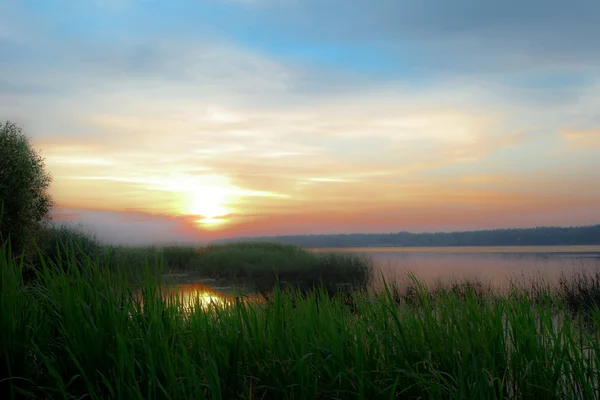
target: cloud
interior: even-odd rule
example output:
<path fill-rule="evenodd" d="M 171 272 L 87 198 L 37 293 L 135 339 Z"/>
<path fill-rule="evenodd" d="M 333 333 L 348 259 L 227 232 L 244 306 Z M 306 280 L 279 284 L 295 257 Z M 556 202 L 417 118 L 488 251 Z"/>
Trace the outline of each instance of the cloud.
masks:
<path fill-rule="evenodd" d="M 7 94 L 1 103 L 3 114 L 26 123 L 38 142 L 48 148 L 50 164 L 74 163 L 104 164 L 127 163 L 135 170 L 136 164 L 151 169 L 158 164 L 169 163 L 176 168 L 196 160 L 200 169 L 209 168 L 212 161 L 218 162 L 227 155 L 244 155 L 240 160 L 270 166 L 269 160 L 293 157 L 298 158 L 320 156 L 330 165 L 339 158 L 365 150 L 365 143 L 369 148 L 367 155 L 393 148 L 409 153 L 412 145 L 430 146 L 429 153 L 437 157 L 436 147 L 471 147 L 489 136 L 503 117 L 475 88 L 462 87 L 461 97 L 448 102 L 457 88 L 443 88 L 439 91 L 425 90 L 421 93 L 384 89 L 376 85 L 339 92 L 328 90 L 326 74 L 320 78 L 325 85 L 310 96 L 299 90 L 308 75 L 314 76 L 318 71 L 307 73 L 227 45 L 193 44 L 191 52 L 180 44 L 159 43 L 153 46 L 142 73 L 134 75 L 128 72 L 130 63 L 108 48 L 100 48 L 92 60 L 86 61 L 85 53 L 90 51 L 76 46 L 63 56 L 67 63 L 59 69 L 48 69 L 42 75 L 17 67 L 7 72 L 13 82 L 24 85 L 49 85 L 47 97 L 55 100 L 49 105 L 45 96 L 20 91 Z M 121 43 L 123 55 L 136 54 L 137 45 L 130 46 Z M 110 152 L 109 160 L 98 161 L 97 151 Z M 76 148 L 77 156 L 63 146 L 67 142 Z M 404 162 L 416 162 L 405 154 Z"/>
<path fill-rule="evenodd" d="M 597 41 L 589 40 L 598 28 L 593 22 L 595 3 L 576 2 L 569 10 L 557 2 L 481 4 L 461 0 L 452 5 L 436 1 L 381 2 L 377 7 L 364 1 L 336 2 L 261 2 L 241 6 L 225 2 L 211 4 L 223 18 L 198 28 L 199 3 L 111 2 L 116 8 L 82 6 L 61 16 L 69 28 L 60 28 L 58 22 L 15 2 L 5 4 L 0 21 L 0 116 L 20 122 L 42 150 L 54 179 L 53 193 L 63 208 L 153 214 L 193 214 L 195 209 L 228 207 L 226 218 L 230 233 L 258 226 L 268 231 L 283 224 L 276 218 L 290 217 L 298 230 L 309 216 L 335 224 L 351 215 L 361 215 L 378 208 L 406 207 L 422 217 L 429 212 L 414 204 L 420 202 L 450 213 L 455 207 L 495 206 L 512 197 L 533 213 L 531 191 L 560 196 L 549 189 L 556 181 L 527 174 L 534 169 L 555 173 L 556 153 L 562 153 L 561 167 L 575 164 L 561 188 L 583 188 L 572 175 L 599 163 L 579 155 L 574 146 L 593 146 L 599 121 Z M 187 215 L 178 220 L 184 231 L 197 229 L 197 215 Z M 588 190 L 577 201 L 591 201 L 596 194 Z M 170 29 L 169 21 L 177 14 L 177 27 Z M 394 223 L 412 219 L 408 211 Z M 116 31 L 102 30 L 110 21 Z M 261 47 L 258 43 L 268 35 L 271 39 Z M 566 207 L 571 203 L 547 201 Z M 174 13 L 188 7 L 190 13 Z M 97 214 L 90 221 L 104 218 Z"/>
<path fill-rule="evenodd" d="M 310 0 L 283 4 L 271 3 L 272 8 L 258 7 L 254 18 L 262 17 L 261 23 L 270 25 L 282 35 L 309 37 L 318 40 L 336 43 L 367 43 L 393 50 L 399 55 L 421 55 L 423 65 L 434 59 L 434 53 L 444 57 L 444 66 L 439 65 L 438 69 L 470 70 L 515 68 L 525 66 L 534 67 L 539 61 L 545 61 L 544 67 L 563 66 L 598 66 L 600 46 L 593 38 L 600 35 L 600 5 L 595 0 L 577 0 L 569 3 L 558 0 L 532 0 L 525 2 L 514 0 L 493 3 L 458 0 L 451 3 L 440 0 L 380 1 L 376 6 L 365 0 L 354 1 L 350 3 L 339 0 L 324 1 Z"/>
<path fill-rule="evenodd" d="M 18 112 L 46 156 L 50 170 L 56 178 L 53 188 L 56 198 L 67 208 L 83 204 L 91 208 L 163 213 L 189 212 L 188 188 L 199 196 L 212 185 L 205 181 L 214 175 L 219 181 L 217 186 L 229 188 L 232 215 L 239 209 L 279 213 L 314 207 L 333 210 L 341 205 L 358 204 L 360 208 L 375 206 L 362 200 L 362 191 L 370 192 L 374 199 L 402 200 L 403 194 L 430 196 L 412 185 L 412 181 L 422 179 L 421 172 L 456 164 L 473 163 L 502 148 L 519 146 L 527 135 L 507 124 L 512 108 L 474 86 L 448 84 L 416 91 L 400 84 L 392 88 L 382 88 L 377 84 L 344 92 L 328 91 L 326 84 L 307 101 L 294 89 L 301 86 L 303 75 L 288 65 L 269 61 L 257 75 L 247 75 L 245 64 L 255 56 L 233 48 L 217 49 L 205 63 L 228 66 L 218 86 L 213 76 L 219 68 L 202 69 L 184 77 L 168 73 L 171 67 L 163 65 L 161 59 L 168 59 L 175 65 L 185 65 L 195 57 L 179 48 L 165 45 L 157 47 L 147 74 L 130 75 L 117 56 L 115 64 L 95 66 L 86 69 L 95 90 L 70 76 L 71 68 L 76 77 L 79 64 L 68 65 L 56 76 L 51 70 L 52 84 L 71 95 L 48 105 L 32 94 L 19 94 Z M 338 180 L 335 187 L 317 181 L 330 178 Z M 525 120 L 516 126 L 530 128 L 532 122 Z M 16 105 L 7 101 L 0 104 L 9 110 Z M 255 96 L 252 87 L 264 89 L 260 96 Z M 26 80 L 27 75 L 15 73 L 15 77 Z M 36 119 L 27 118 L 33 109 Z M 175 189 L 170 182 L 181 182 Z"/>
<path fill-rule="evenodd" d="M 600 148 L 600 127 L 599 129 L 579 130 L 566 130 L 561 132 L 563 138 L 567 141 L 569 146 L 576 148 L 593 148 L 597 149 Z"/>

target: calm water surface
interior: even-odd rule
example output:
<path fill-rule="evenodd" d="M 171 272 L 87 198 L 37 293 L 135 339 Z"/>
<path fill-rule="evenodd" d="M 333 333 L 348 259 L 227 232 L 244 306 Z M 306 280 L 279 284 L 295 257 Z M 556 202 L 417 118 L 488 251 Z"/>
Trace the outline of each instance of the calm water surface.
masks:
<path fill-rule="evenodd" d="M 550 282 L 555 281 L 564 273 L 568 274 L 579 271 L 593 272 L 600 271 L 600 245 L 596 246 L 535 246 L 513 247 L 432 247 L 406 248 L 346 248 L 310 249 L 314 252 L 329 252 L 361 254 L 370 258 L 374 263 L 376 279 L 373 286 L 378 287 L 382 276 L 389 280 L 404 280 L 409 272 L 413 272 L 419 280 L 427 284 L 465 278 L 479 279 L 499 288 L 506 287 L 510 281 L 541 277 Z M 194 304 L 198 298 L 204 303 L 221 303 L 234 300 L 230 288 L 208 283 L 178 283 L 172 290 L 181 294 L 185 304 Z"/>
<path fill-rule="evenodd" d="M 505 286 L 513 279 L 541 277 L 549 281 L 555 281 L 563 273 L 567 274 L 576 271 L 586 271 L 591 272 L 600 271 L 600 245 L 596 246 L 560 246 L 486 247 L 455 247 L 377 248 L 317 249 L 311 250 L 317 252 L 333 252 L 362 254 L 372 259 L 377 277 L 382 275 L 389 280 L 405 278 L 408 272 L 412 272 L 423 282 L 430 284 L 437 280 L 441 281 L 464 278 L 480 279 L 496 286 Z"/>

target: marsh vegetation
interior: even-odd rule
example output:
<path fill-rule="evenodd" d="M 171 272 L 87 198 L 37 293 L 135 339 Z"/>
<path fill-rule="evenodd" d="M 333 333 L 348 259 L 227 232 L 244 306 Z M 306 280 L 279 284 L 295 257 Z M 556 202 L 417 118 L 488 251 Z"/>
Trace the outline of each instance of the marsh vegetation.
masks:
<path fill-rule="evenodd" d="M 82 247 L 64 237 L 52 256 L 41 252 L 34 279 L 24 279 L 23 266 L 4 246 L 0 251 L 0 331 L 0 390 L 2 398 L 105 398 L 292 399 L 494 398 L 599 399 L 600 344 L 599 275 L 567 276 L 555 287 L 537 281 L 513 286 L 509 294 L 500 294 L 480 282 L 453 282 L 428 288 L 411 276 L 404 282 L 391 282 L 378 292 L 363 289 L 368 265 L 351 258 L 317 257 L 300 249 L 278 245 L 229 245 L 198 253 L 187 248 L 141 249 Z M 199 269 L 207 276 L 245 278 L 267 277 L 275 281 L 268 295 L 256 302 L 239 292 L 228 301 L 218 301 L 200 292 L 187 297 L 166 288 L 162 273 L 168 269 Z M 353 291 L 332 291 L 326 279 L 355 282 Z M 305 286 L 282 288 L 277 279 L 300 279 Z"/>

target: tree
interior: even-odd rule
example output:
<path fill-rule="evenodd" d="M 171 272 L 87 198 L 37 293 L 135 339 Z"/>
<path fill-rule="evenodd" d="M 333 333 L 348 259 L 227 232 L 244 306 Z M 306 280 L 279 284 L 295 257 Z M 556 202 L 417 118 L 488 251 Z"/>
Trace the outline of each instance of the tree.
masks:
<path fill-rule="evenodd" d="M 51 177 L 45 170 L 44 160 L 39 153 L 34 150 L 28 138 L 23 133 L 21 128 L 12 121 L 0 122 L 0 243 L 9 241 L 14 254 L 19 254 L 31 248 L 35 235 L 44 221 L 48 220 L 53 202 L 47 191 L 51 182 Z"/>

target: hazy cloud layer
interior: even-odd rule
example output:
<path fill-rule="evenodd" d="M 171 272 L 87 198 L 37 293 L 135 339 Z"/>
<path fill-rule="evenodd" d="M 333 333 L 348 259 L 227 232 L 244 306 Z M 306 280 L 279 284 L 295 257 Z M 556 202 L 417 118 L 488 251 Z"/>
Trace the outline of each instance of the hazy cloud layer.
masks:
<path fill-rule="evenodd" d="M 599 169 L 600 89 L 600 2 L 541 1 L 489 3 L 462 0 L 450 4 L 440 0 L 414 1 L 232 1 L 98 1 L 75 5 L 68 1 L 9 1 L 0 5 L 0 118 L 19 121 L 42 150 L 54 179 L 53 194 L 64 213 L 95 227 L 109 239 L 111 227 L 142 242 L 171 238 L 201 240 L 224 235 L 311 232 L 447 229 L 546 223 L 597 223 L 600 206 Z M 129 212 L 147 216 L 143 225 L 121 217 Z"/>

